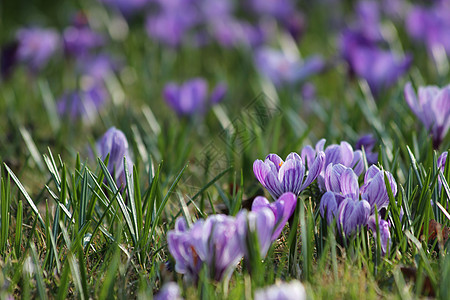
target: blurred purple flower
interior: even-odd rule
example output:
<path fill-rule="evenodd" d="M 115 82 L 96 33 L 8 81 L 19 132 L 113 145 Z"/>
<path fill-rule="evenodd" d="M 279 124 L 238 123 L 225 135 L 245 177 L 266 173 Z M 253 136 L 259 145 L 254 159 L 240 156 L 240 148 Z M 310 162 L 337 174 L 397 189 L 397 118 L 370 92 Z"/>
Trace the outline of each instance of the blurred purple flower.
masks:
<path fill-rule="evenodd" d="M 271 236 L 272 241 L 276 240 L 280 235 L 284 227 L 288 220 L 292 215 L 295 209 L 297 202 L 297 196 L 292 193 L 288 192 L 281 195 L 275 202 L 271 203 L 264 197 L 259 196 L 255 198 L 252 204 L 252 212 L 257 212 L 262 209 L 266 208 L 270 208 L 273 213 L 275 217 L 275 224 L 272 231 Z"/>
<path fill-rule="evenodd" d="M 221 83 L 215 88 L 208 100 L 208 83 L 202 78 L 194 78 L 181 85 L 179 85 L 172 83 L 167 84 L 164 89 L 164 97 L 168 105 L 176 112 L 178 116 L 190 116 L 204 113 L 209 106 L 220 102 L 224 97 L 226 93 L 226 88 L 225 84 Z"/>
<path fill-rule="evenodd" d="M 378 1 L 368 0 L 358 1 L 356 8 L 357 22 L 356 27 L 361 31 L 363 35 L 373 41 L 382 40 L 380 25 L 380 7 Z"/>
<path fill-rule="evenodd" d="M 297 58 L 291 58 L 282 52 L 268 47 L 258 49 L 255 55 L 255 64 L 260 73 L 269 79 L 277 86 L 284 84 L 294 84 L 322 71 L 325 67 L 325 63 L 321 56 L 312 56 L 302 62 Z"/>
<path fill-rule="evenodd" d="M 316 179 L 322 170 L 325 159 L 325 154 L 320 151 L 309 169 L 307 177 L 305 176 L 306 168 L 305 164 L 302 159 L 298 154 L 293 152 L 288 155 L 285 162 L 277 154 L 269 154 L 266 158 L 264 162 L 260 160 L 256 160 L 253 165 L 253 170 L 256 177 L 261 184 L 269 191 L 273 198 L 277 199 L 284 193 L 291 192 L 298 196 L 298 195 Z"/>
<path fill-rule="evenodd" d="M 427 8 L 417 5 L 409 12 L 406 21 L 406 28 L 408 32 L 414 39 L 423 41 L 431 53 L 435 47 L 443 47 L 448 54 L 450 54 L 450 3 L 447 1 L 435 1 L 431 7 Z"/>
<path fill-rule="evenodd" d="M 96 144 L 97 153 L 104 161 L 109 154 L 108 166 L 107 167 L 111 175 L 115 180 L 118 186 L 125 187 L 126 183 L 126 178 L 124 166 L 124 157 L 125 157 L 127 165 L 128 170 L 131 175 L 133 168 L 133 162 L 129 150 L 128 142 L 124 133 L 112 126 L 102 137 Z"/>
<path fill-rule="evenodd" d="M 390 51 L 380 49 L 374 42 L 358 33 L 348 30 L 344 32 L 341 41 L 341 54 L 347 62 L 351 71 L 359 77 L 366 80 L 373 94 L 376 95 L 381 91 L 388 88 L 394 84 L 400 76 L 402 76 L 409 68 L 412 61 L 412 57 L 408 55 L 405 57 L 400 57 Z"/>
<path fill-rule="evenodd" d="M 303 99 L 307 101 L 311 101 L 315 99 L 316 99 L 316 92 L 317 92 L 316 88 L 314 84 L 310 82 L 306 82 L 302 87 L 301 94 Z"/>
<path fill-rule="evenodd" d="M 108 98 L 107 93 L 102 84 L 95 84 L 87 88 L 65 93 L 57 102 L 57 111 L 61 117 L 68 116 L 71 120 L 82 119 L 88 122 L 92 122 L 95 118 L 99 110 L 104 106 Z"/>
<path fill-rule="evenodd" d="M 170 283 L 166 283 L 154 297 L 153 299 L 156 300 L 180 300 L 184 299 L 181 296 L 180 290 L 178 284 L 174 282 L 168 282 Z"/>
<path fill-rule="evenodd" d="M 369 165 L 376 164 L 378 160 L 378 154 L 377 152 L 373 152 L 373 150 L 377 141 L 373 135 L 371 134 L 367 134 L 360 137 L 355 146 L 356 149 L 360 149 L 361 151 L 364 146 L 364 151 Z"/>
<path fill-rule="evenodd" d="M 257 14 L 271 16 L 278 19 L 282 19 L 288 17 L 295 9 L 294 3 L 290 0 L 250 0 L 248 4 L 251 10 Z"/>
<path fill-rule="evenodd" d="M 146 29 L 149 36 L 158 40 L 170 46 L 175 47 L 180 45 L 189 30 L 199 23 L 199 16 L 197 11 L 190 1 L 168 1 L 163 4 L 161 9 L 157 14 L 149 15 L 146 21 Z M 174 2 L 172 7 L 171 2 Z"/>
<path fill-rule="evenodd" d="M 421 121 L 430 133 L 432 135 L 434 148 L 438 148 L 450 128 L 450 85 L 440 89 L 435 86 L 419 87 L 417 97 L 412 86 L 409 82 L 405 85 L 404 92 L 406 101 L 413 112 Z"/>
<path fill-rule="evenodd" d="M 16 51 L 16 57 L 19 62 L 24 63 L 29 67 L 31 71 L 36 72 L 45 66 L 50 58 L 53 56 L 58 49 L 60 41 L 59 33 L 52 29 L 46 29 L 34 27 L 35 28 L 24 28 L 17 31 L 16 38 L 18 45 Z"/>
<path fill-rule="evenodd" d="M 79 73 L 84 76 L 88 76 L 95 81 L 102 83 L 109 76 L 118 69 L 118 65 L 113 60 L 110 56 L 104 54 L 100 54 L 95 56 L 88 56 L 81 59 L 77 61 L 77 66 Z"/>
<path fill-rule="evenodd" d="M 379 230 L 380 234 L 381 252 L 382 256 L 385 256 L 386 254 L 389 250 L 392 243 L 391 238 L 390 232 L 389 230 L 390 226 L 389 222 L 378 217 Z M 375 215 L 373 215 L 369 218 L 368 222 L 368 226 L 371 230 L 375 240 L 375 243 L 377 243 L 377 235 L 376 222 Z"/>
<path fill-rule="evenodd" d="M 104 43 L 104 38 L 99 34 L 95 32 L 87 25 L 81 26 L 71 26 L 65 29 L 63 34 L 64 48 L 66 53 L 78 57 L 83 56 L 87 54 L 91 50 L 100 46 Z"/>
<path fill-rule="evenodd" d="M 266 33 L 263 28 L 257 25 L 253 25 L 245 21 L 239 20 L 232 17 L 211 20 L 208 25 L 210 29 L 212 37 L 222 46 L 227 48 L 243 46 L 250 47 L 256 47 L 260 45 L 266 40 Z"/>
<path fill-rule="evenodd" d="M 273 212 L 268 207 L 264 207 L 256 211 L 252 211 L 248 212 L 244 210 L 238 213 L 236 217 L 237 228 L 237 232 L 240 242 L 240 246 L 245 257 L 249 259 L 252 254 L 249 248 L 249 244 L 251 241 L 249 238 L 249 231 L 257 236 L 259 249 L 259 257 L 263 259 L 266 255 L 269 248 L 272 243 L 272 236 L 275 224 L 275 217 Z"/>
<path fill-rule="evenodd" d="M 392 193 L 394 197 L 397 193 L 397 185 L 395 180 L 390 172 L 381 170 L 377 166 L 373 165 L 367 170 L 364 179 L 364 184 L 362 185 L 360 190 L 362 199 L 364 199 L 368 201 L 371 207 L 371 212 L 373 215 L 375 208 L 375 203 L 379 212 L 381 208 L 388 206 L 389 202 L 389 198 L 385 183 L 384 174 L 388 178 Z"/>
<path fill-rule="evenodd" d="M 277 284 L 261 289 L 256 290 L 254 299 L 257 300 L 303 300 L 307 299 L 306 295 L 306 291 L 304 287 L 300 281 L 297 280 L 293 280 L 288 283 L 282 282 L 284 283 Z"/>
<path fill-rule="evenodd" d="M 167 239 L 169 250 L 176 261 L 175 269 L 178 273 L 185 274 L 195 280 L 197 279 L 203 264 L 207 265 L 208 276 L 216 281 L 220 281 L 225 278 L 229 277 L 241 259 L 243 255 L 240 245 L 235 218 L 223 215 L 214 215 L 205 220 L 198 220 L 189 230 L 184 219 L 178 219 L 174 230 L 169 231 Z"/>

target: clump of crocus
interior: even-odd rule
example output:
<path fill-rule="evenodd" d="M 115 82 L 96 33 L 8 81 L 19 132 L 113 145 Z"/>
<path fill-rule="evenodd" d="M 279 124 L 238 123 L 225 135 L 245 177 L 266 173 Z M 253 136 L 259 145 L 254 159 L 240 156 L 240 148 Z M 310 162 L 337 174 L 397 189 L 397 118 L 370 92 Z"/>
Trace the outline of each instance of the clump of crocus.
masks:
<path fill-rule="evenodd" d="M 296 57 L 292 57 L 287 55 L 281 51 L 266 47 L 264 47 L 257 50 L 255 54 L 255 66 L 264 77 L 266 77 L 277 86 L 284 84 L 295 84 L 304 80 L 311 76 L 320 72 L 324 69 L 325 65 L 323 58 L 319 56 L 315 56 L 308 58 L 303 61 Z"/>
<path fill-rule="evenodd" d="M 180 300 L 184 299 L 181 296 L 180 290 L 178 284 L 174 282 L 169 282 L 165 284 L 164 285 L 158 293 L 154 296 L 154 300 Z"/>
<path fill-rule="evenodd" d="M 360 137 L 355 146 L 356 149 L 360 149 L 361 151 L 364 146 L 365 157 L 366 155 L 367 162 L 369 165 L 376 164 L 378 160 L 378 153 L 374 152 L 374 148 L 377 141 L 373 135 L 371 134 L 367 134 Z"/>
<path fill-rule="evenodd" d="M 340 164 L 346 167 L 352 168 L 357 176 L 361 175 L 364 171 L 365 166 L 363 156 L 361 150 L 353 150 L 352 146 L 347 142 L 343 141 L 339 144 L 332 144 L 328 146 L 324 149 L 326 141 L 325 139 L 321 139 L 315 146 L 313 149 L 309 144 L 302 149 L 301 154 L 302 159 L 307 162 L 309 167 L 312 163 L 317 154 L 324 151 L 325 155 L 325 159 L 324 166 L 322 170 L 317 179 L 320 190 L 325 190 L 325 184 L 324 180 L 325 172 L 327 168 L 330 164 Z"/>
<path fill-rule="evenodd" d="M 211 106 L 220 102 L 224 97 L 226 93 L 226 86 L 222 83 L 217 85 L 215 89 L 212 91 L 210 96 L 208 98 L 208 83 L 202 78 L 194 78 L 180 85 L 173 83 L 167 84 L 164 89 L 164 97 L 168 105 L 175 111 L 178 116 L 190 116 L 202 114 Z"/>
<path fill-rule="evenodd" d="M 391 244 L 391 237 L 389 229 L 390 228 L 390 224 L 389 222 L 378 217 L 378 224 L 380 236 L 381 252 L 383 256 L 387 253 L 389 252 Z M 369 228 L 372 232 L 376 242 L 377 240 L 377 231 L 375 215 L 373 215 L 369 218 L 368 222 L 368 226 Z"/>
<path fill-rule="evenodd" d="M 293 280 L 287 283 L 286 282 L 280 283 L 261 289 L 255 290 L 254 300 L 271 300 L 275 299 L 292 300 L 302 300 L 306 299 L 306 291 L 304 287 L 300 281 L 296 280 Z"/>
<path fill-rule="evenodd" d="M 213 215 L 204 220 L 199 220 L 189 229 L 184 218 L 179 218 L 176 222 L 174 230 L 169 231 L 167 239 L 169 250 L 176 262 L 175 269 L 179 273 L 187 275 L 191 279 L 196 281 L 203 266 L 205 264 L 208 277 L 217 281 L 229 278 L 243 256 L 237 231 L 236 218 L 224 215 Z"/>
<path fill-rule="evenodd" d="M 126 181 L 124 163 L 124 158 L 126 159 L 127 169 L 131 173 L 133 169 L 133 162 L 129 150 L 128 142 L 124 133 L 112 126 L 102 137 L 96 144 L 97 153 L 104 161 L 109 154 L 108 166 L 107 167 L 111 175 L 115 180 L 118 186 L 124 187 L 126 185 Z"/>
<path fill-rule="evenodd" d="M 375 213 L 375 206 L 379 212 L 383 208 L 387 207 L 389 203 L 389 198 L 385 183 L 384 176 L 387 177 L 394 197 L 397 192 L 397 185 L 393 177 L 389 172 L 381 170 L 376 166 L 372 165 L 365 174 L 364 183 L 360 188 L 358 182 L 358 177 L 352 169 L 339 164 L 329 164 L 325 173 L 325 186 L 327 191 L 322 197 L 320 204 L 320 212 L 323 218 L 326 218 L 328 225 L 332 222 L 333 218 L 337 220 L 338 229 L 343 232 L 348 236 L 355 232 L 357 229 L 367 225 L 368 218 Z"/>
<path fill-rule="evenodd" d="M 306 176 L 306 162 L 296 153 L 292 152 L 287 157 L 284 162 L 277 154 L 269 154 L 264 161 L 256 160 L 253 165 L 253 170 L 256 177 L 261 184 L 267 189 L 274 199 L 278 199 L 283 193 L 291 192 L 297 196 L 313 182 L 319 175 L 323 168 L 325 160 L 325 155 L 323 152 L 319 152 L 312 162 L 312 160 L 308 160 L 308 172 Z"/>
<path fill-rule="evenodd" d="M 438 148 L 450 128 L 450 85 L 443 88 L 439 88 L 435 86 L 419 87 L 417 97 L 411 83 L 407 83 L 404 89 L 405 99 L 410 108 L 413 112 L 421 121 L 430 133 L 433 139 L 433 144 L 435 148 Z"/>

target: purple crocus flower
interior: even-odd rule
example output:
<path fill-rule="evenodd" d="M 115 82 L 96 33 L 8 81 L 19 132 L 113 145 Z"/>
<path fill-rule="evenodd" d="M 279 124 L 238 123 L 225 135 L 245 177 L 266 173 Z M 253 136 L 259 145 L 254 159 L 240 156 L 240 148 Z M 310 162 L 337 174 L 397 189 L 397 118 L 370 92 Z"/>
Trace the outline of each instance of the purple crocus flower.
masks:
<path fill-rule="evenodd" d="M 378 220 L 379 230 L 380 234 L 381 252 L 384 257 L 389 250 L 392 242 L 391 237 L 389 229 L 390 228 L 390 224 L 388 221 L 384 220 L 379 217 Z M 368 222 L 368 226 L 371 230 L 375 239 L 375 243 L 377 240 L 377 235 L 376 222 L 375 215 L 373 215 L 369 218 Z"/>
<path fill-rule="evenodd" d="M 419 87 L 417 97 L 412 87 L 412 84 L 408 82 L 405 86 L 404 92 L 406 101 L 413 112 L 421 121 L 430 133 L 432 135 L 434 148 L 438 148 L 450 128 L 450 85 L 447 86 L 441 89 L 435 86 Z"/>
<path fill-rule="evenodd" d="M 338 209 L 340 202 L 338 203 L 339 200 L 344 200 L 340 197 L 336 198 L 335 194 L 336 193 L 329 191 L 324 194 L 323 195 L 320 202 L 319 210 L 323 218 L 326 218 L 327 224 L 331 224 L 333 220 L 333 218 L 337 218 Z"/>
<path fill-rule="evenodd" d="M 369 203 L 365 200 L 360 201 L 355 199 L 349 198 L 345 198 L 339 206 L 338 217 L 337 216 L 338 229 L 342 232 L 348 237 L 358 229 L 366 225 L 370 214 L 371 208 Z"/>
<path fill-rule="evenodd" d="M 290 192 L 288 192 L 281 195 L 275 202 L 271 203 L 264 197 L 259 196 L 255 198 L 252 204 L 252 212 L 257 212 L 265 208 L 270 208 L 273 213 L 275 217 L 275 225 L 271 234 L 271 240 L 273 241 L 277 239 L 280 235 L 285 225 L 294 212 L 297 202 L 297 196 Z"/>
<path fill-rule="evenodd" d="M 271 209 L 264 207 L 256 211 L 242 211 L 236 216 L 237 228 L 237 234 L 239 235 L 240 245 L 242 251 L 247 259 L 252 255 L 248 249 L 249 237 L 249 231 L 257 236 L 259 248 L 259 257 L 264 258 L 266 255 L 269 248 L 272 243 L 272 236 L 275 225 L 275 216 Z"/>
<path fill-rule="evenodd" d="M 133 169 L 133 162 L 129 150 L 128 142 L 124 133 L 112 126 L 102 137 L 97 143 L 96 148 L 98 154 L 103 161 L 109 154 L 108 166 L 108 170 L 117 183 L 117 185 L 124 186 L 126 185 L 126 181 L 124 165 L 124 156 L 127 164 L 128 171 L 131 173 Z"/>
<path fill-rule="evenodd" d="M 85 90 L 82 89 L 66 93 L 57 100 L 57 111 L 61 117 L 68 116 L 71 120 L 82 119 L 87 122 L 93 122 L 98 112 L 105 104 L 107 100 L 107 93 L 102 84 L 94 83 L 92 86 Z"/>
<path fill-rule="evenodd" d="M 292 280 L 291 282 L 287 283 L 281 283 L 270 286 L 263 289 L 259 289 L 255 291 L 254 299 L 257 300 L 303 300 L 307 299 L 306 295 L 306 291 L 304 287 L 300 281 L 296 280 Z"/>
<path fill-rule="evenodd" d="M 24 28 L 19 30 L 16 35 L 16 39 L 18 43 L 16 51 L 16 56 L 18 61 L 24 63 L 29 67 L 31 71 L 36 72 L 45 66 L 50 58 L 52 57 L 59 47 L 60 39 L 59 35 L 55 30 L 49 29 L 38 28 Z"/>
<path fill-rule="evenodd" d="M 159 292 L 155 295 L 153 299 L 156 300 L 180 300 L 184 299 L 181 296 L 180 290 L 178 284 L 174 282 L 170 282 L 165 284 L 164 285 Z"/>
<path fill-rule="evenodd" d="M 412 61 L 412 56 L 401 57 L 390 51 L 381 49 L 372 41 L 358 33 L 347 30 L 345 31 L 341 40 L 341 53 L 346 60 L 349 66 L 351 71 L 359 77 L 366 80 L 373 94 L 376 95 L 381 91 L 393 85 L 397 80 L 401 76 L 408 70 Z"/>
<path fill-rule="evenodd" d="M 309 58 L 302 62 L 297 57 L 289 57 L 282 52 L 268 47 L 258 49 L 255 55 L 255 64 L 260 73 L 271 81 L 277 86 L 284 84 L 294 84 L 322 71 L 325 67 L 325 63 L 321 56 L 314 56 Z"/>
<path fill-rule="evenodd" d="M 360 137 L 355 146 L 356 149 L 362 149 L 364 146 L 364 150 L 368 164 L 373 165 L 371 164 L 376 164 L 378 160 L 378 153 L 374 152 L 373 151 L 374 148 L 377 141 L 373 135 L 372 134 L 368 134 Z"/>
<path fill-rule="evenodd" d="M 269 154 L 266 158 L 264 162 L 260 160 L 256 160 L 253 165 L 253 170 L 256 177 L 261 184 L 269 191 L 273 198 L 277 199 L 284 193 L 291 192 L 298 196 L 301 192 L 313 182 L 319 175 L 324 165 L 325 155 L 322 151 L 318 153 L 314 161 L 309 169 L 308 174 L 305 179 L 305 173 L 306 169 L 305 164 L 300 156 L 296 153 L 292 152 L 287 157 L 285 162 L 277 154 Z"/>
<path fill-rule="evenodd" d="M 326 190 L 324 178 L 327 167 L 331 164 L 335 165 L 340 164 L 346 167 L 352 168 L 358 176 L 362 174 L 364 170 L 364 162 L 363 158 L 362 151 L 358 150 L 354 151 L 351 145 L 344 141 L 339 144 L 332 144 L 326 147 L 324 151 L 326 140 L 322 139 L 316 144 L 315 149 L 308 145 L 302 149 L 301 154 L 302 159 L 307 161 L 309 167 L 310 161 L 312 162 L 317 153 L 323 150 L 325 154 L 325 162 L 324 167 L 318 177 L 318 183 L 319 187 L 322 191 Z"/>
<path fill-rule="evenodd" d="M 366 199 L 370 204 L 372 213 L 374 213 L 375 205 L 376 204 L 378 210 L 384 207 L 387 207 L 389 203 L 389 198 L 386 187 L 384 176 L 386 174 L 390 184 L 393 196 L 397 195 L 397 185 L 395 180 L 390 172 L 385 171 L 381 170 L 376 166 L 372 165 L 367 171 L 365 175 L 364 182 L 360 190 L 362 199 Z"/>
<path fill-rule="evenodd" d="M 176 112 L 178 116 L 192 116 L 192 115 L 204 113 L 209 105 L 218 103 L 222 100 L 226 92 L 226 87 L 223 83 L 218 85 L 211 95 L 210 99 L 208 99 L 208 84 L 203 78 L 195 78 L 185 82 L 185 83 L 180 86 L 174 83 L 167 84 L 164 89 L 164 97 L 168 105 Z"/>
<path fill-rule="evenodd" d="M 207 267 L 209 277 L 217 281 L 224 279 L 229 277 L 243 256 L 237 231 L 236 221 L 234 217 L 222 215 L 214 215 L 205 220 L 198 220 L 189 230 L 183 220 L 178 220 L 174 230 L 169 231 L 167 238 L 169 250 L 176 261 L 175 270 L 179 273 L 185 274 L 195 280 L 196 280 L 204 263 Z"/>

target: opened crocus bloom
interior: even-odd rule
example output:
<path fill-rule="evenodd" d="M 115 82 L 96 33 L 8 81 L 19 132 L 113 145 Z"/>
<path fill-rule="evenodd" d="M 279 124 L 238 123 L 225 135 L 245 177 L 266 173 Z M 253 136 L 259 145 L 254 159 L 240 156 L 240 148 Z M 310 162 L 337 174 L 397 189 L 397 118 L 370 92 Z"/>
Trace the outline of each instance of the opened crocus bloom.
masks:
<path fill-rule="evenodd" d="M 259 181 L 270 193 L 277 200 L 284 192 L 291 192 L 297 196 L 317 178 L 322 170 L 325 159 L 325 154 L 320 151 L 309 169 L 308 173 L 305 177 L 306 167 L 302 159 L 298 154 L 293 152 L 288 155 L 285 162 L 277 154 L 269 154 L 266 158 L 264 162 L 260 160 L 256 160 L 253 165 L 253 170 L 255 175 Z"/>

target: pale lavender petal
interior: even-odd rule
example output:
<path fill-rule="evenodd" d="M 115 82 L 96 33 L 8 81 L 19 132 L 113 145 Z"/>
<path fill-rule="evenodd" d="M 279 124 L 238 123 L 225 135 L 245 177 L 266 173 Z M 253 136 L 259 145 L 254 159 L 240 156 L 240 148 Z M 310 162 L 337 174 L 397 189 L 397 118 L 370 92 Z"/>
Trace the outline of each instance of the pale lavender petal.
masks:
<path fill-rule="evenodd" d="M 358 178 L 357 176 L 352 169 L 348 168 L 349 169 L 344 170 L 341 175 L 340 178 L 340 189 L 344 197 L 349 197 L 355 200 L 358 200 L 359 196 L 359 189 Z"/>
<path fill-rule="evenodd" d="M 278 175 L 278 179 L 284 191 L 288 191 L 293 193 L 297 195 L 299 194 L 302 186 L 302 181 L 304 176 L 305 170 L 304 166 L 300 160 L 293 159 L 289 159 L 282 165 L 279 171 Z"/>

